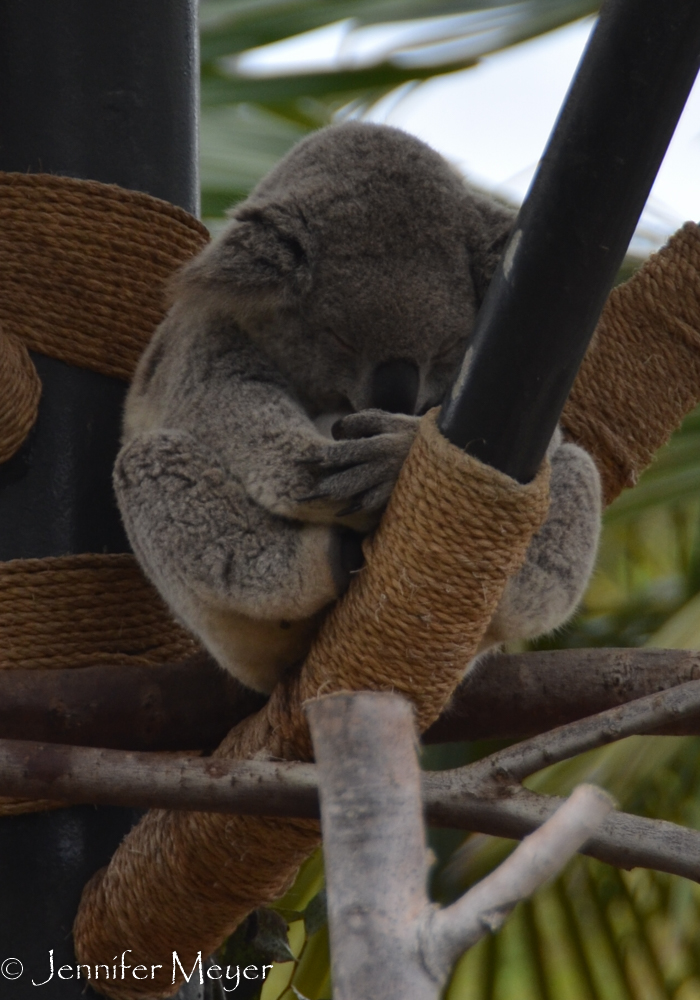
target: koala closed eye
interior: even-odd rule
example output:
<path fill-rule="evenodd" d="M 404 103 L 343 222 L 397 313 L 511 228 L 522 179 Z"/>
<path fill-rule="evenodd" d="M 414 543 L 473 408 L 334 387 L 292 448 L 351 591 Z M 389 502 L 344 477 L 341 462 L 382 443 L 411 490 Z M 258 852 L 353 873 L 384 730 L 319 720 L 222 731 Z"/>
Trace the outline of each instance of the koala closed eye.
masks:
<path fill-rule="evenodd" d="M 327 608 L 338 598 L 361 563 L 361 538 L 377 524 L 415 436 L 419 414 L 440 402 L 456 375 L 477 312 L 512 226 L 514 210 L 463 184 L 450 166 L 426 144 L 394 128 L 350 122 L 319 131 L 296 146 L 233 212 L 228 226 L 172 281 L 172 305 L 143 358 L 126 402 L 123 443 L 115 471 L 115 490 L 132 546 L 144 569 L 178 617 L 226 668 L 251 687 L 268 692 L 282 673 L 302 660 Z M 488 640 L 495 643 L 525 629 L 549 628 L 572 611 L 589 574 L 597 542 L 599 489 L 595 468 L 584 453 L 558 441 L 552 445 L 553 484 L 551 513 L 521 573 L 510 584 Z"/>

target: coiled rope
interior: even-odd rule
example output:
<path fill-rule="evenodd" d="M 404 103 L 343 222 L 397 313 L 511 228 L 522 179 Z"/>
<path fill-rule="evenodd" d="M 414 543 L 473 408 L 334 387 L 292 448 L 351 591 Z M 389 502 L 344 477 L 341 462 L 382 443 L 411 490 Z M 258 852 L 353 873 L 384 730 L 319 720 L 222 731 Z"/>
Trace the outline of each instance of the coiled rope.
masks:
<path fill-rule="evenodd" d="M 3 276 L 0 298 L 0 463 L 9 460 L 21 446 L 36 419 L 42 388 L 28 350 L 120 379 L 129 380 L 142 351 L 164 313 L 164 284 L 177 267 L 198 251 L 209 237 L 205 228 L 184 211 L 158 199 L 110 185 L 47 175 L 0 174 L 0 271 Z M 130 554 L 86 554 L 0 563 L 0 669 L 70 667 L 101 663 L 156 664 L 186 658 L 199 648 L 193 638 L 176 624 Z M 0 815 L 54 807 L 56 803 L 0 798 Z"/>

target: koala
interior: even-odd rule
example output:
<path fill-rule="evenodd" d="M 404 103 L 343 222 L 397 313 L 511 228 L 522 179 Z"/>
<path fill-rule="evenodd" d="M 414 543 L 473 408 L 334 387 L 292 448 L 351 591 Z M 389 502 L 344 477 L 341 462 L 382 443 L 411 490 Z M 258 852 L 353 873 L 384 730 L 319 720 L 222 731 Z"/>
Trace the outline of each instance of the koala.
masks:
<path fill-rule="evenodd" d="M 322 619 L 361 565 L 361 538 L 376 526 L 413 440 L 421 414 L 440 404 L 467 351 L 475 316 L 508 237 L 514 210 L 467 186 L 444 159 L 420 140 L 391 127 L 350 121 L 323 129 L 300 142 L 232 213 L 227 227 L 172 281 L 170 310 L 142 357 L 126 401 L 122 447 L 115 466 L 115 490 L 129 539 L 141 564 L 174 613 L 220 663 L 248 687 L 268 693 L 284 671 L 302 660 Z M 556 434 L 551 446 L 551 510 L 520 571 L 508 584 L 484 645 L 539 635 L 560 625 L 576 608 L 593 567 L 600 523 L 600 485 L 591 457 Z"/>

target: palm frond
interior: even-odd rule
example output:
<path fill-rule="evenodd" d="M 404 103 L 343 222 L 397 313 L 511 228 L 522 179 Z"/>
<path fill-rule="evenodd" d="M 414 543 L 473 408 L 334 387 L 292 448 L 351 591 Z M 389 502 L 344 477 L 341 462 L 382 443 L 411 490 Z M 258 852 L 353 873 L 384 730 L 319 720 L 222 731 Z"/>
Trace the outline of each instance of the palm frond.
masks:
<path fill-rule="evenodd" d="M 514 21 L 520 21 L 523 27 L 512 35 L 509 44 L 555 28 L 594 11 L 600 5 L 589 0 L 522 0 L 508 5 L 485 0 L 354 0 L 203 0 L 200 13 L 202 62 L 207 63 L 218 58 L 275 42 L 344 20 L 352 20 L 357 27 L 412 20 L 433 20 L 440 17 L 452 17 L 476 11 L 483 12 L 512 10 Z M 524 17 L 516 17 L 518 7 Z"/>
<path fill-rule="evenodd" d="M 353 104 L 367 108 L 391 91 L 474 65 L 482 56 L 557 27 L 598 9 L 594 0 L 520 0 L 506 5 L 480 0 L 449 0 L 435 3 L 428 0 L 228 0 L 203 0 L 201 7 L 201 161 L 203 217 L 210 219 L 220 218 L 225 208 L 246 196 L 261 177 L 303 134 L 330 122 L 339 109 Z M 252 73 L 240 54 L 341 21 L 345 22 L 342 57 L 322 70 L 271 68 L 266 74 Z"/>

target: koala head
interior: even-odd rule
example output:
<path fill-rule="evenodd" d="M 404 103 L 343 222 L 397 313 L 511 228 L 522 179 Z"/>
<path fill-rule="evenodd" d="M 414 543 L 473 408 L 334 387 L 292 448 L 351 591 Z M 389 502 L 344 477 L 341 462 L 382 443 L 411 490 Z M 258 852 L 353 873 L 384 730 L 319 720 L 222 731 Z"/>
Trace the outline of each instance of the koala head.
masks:
<path fill-rule="evenodd" d="M 478 309 L 515 218 L 512 210 L 471 189 L 439 154 L 417 139 L 395 128 L 352 122 L 320 130 L 296 146 L 257 187 L 250 197 L 233 210 L 228 228 L 180 275 L 178 291 L 186 296 L 207 292 L 276 363 L 311 416 L 326 412 L 376 407 L 394 412 L 421 413 L 441 401 L 464 354 Z"/>

